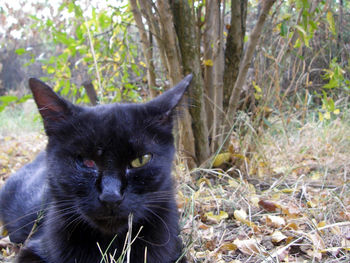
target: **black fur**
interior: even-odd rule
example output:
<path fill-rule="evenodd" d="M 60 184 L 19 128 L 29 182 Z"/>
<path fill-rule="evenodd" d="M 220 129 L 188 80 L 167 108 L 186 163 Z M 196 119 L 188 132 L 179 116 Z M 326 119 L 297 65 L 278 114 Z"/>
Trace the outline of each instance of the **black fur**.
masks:
<path fill-rule="evenodd" d="M 30 87 L 44 122 L 45 130 L 48 136 L 48 144 L 45 152 L 41 153 L 35 160 L 10 177 L 0 192 L 0 219 L 9 233 L 11 241 L 24 244 L 17 258 L 18 263 L 96 263 L 101 262 L 102 253 L 115 254 L 115 259 L 120 258 L 127 236 L 129 215 L 132 215 L 132 239 L 136 238 L 131 247 L 130 262 L 143 263 L 147 254 L 147 263 L 166 263 L 175 262 L 181 257 L 182 247 L 179 237 L 177 208 L 174 197 L 171 169 L 174 151 L 172 131 L 172 113 L 193 77 L 189 75 L 176 86 L 148 103 L 140 104 L 114 104 L 92 107 L 84 107 L 73 105 L 57 95 L 44 83 L 35 79 L 30 79 Z M 131 167 L 130 162 L 146 154 L 150 154 L 151 160 L 143 166 L 138 168 Z"/>

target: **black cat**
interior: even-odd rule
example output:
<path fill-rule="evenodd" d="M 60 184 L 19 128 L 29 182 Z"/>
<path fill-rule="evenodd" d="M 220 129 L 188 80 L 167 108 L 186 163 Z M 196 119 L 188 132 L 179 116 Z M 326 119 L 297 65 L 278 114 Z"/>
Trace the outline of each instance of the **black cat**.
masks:
<path fill-rule="evenodd" d="M 30 79 L 29 84 L 43 121 L 48 140 L 46 151 L 41 153 L 35 160 L 10 177 L 0 192 L 0 219 L 9 233 L 11 241 L 24 244 L 17 258 L 17 262 L 70 263 L 126 262 L 128 256 L 131 263 L 157 263 L 186 262 L 182 255 L 182 246 L 179 237 L 177 206 L 175 201 L 171 171 L 174 152 L 174 145 L 172 133 L 172 122 L 174 109 L 181 99 L 193 76 L 189 75 L 173 88 L 147 103 L 139 104 L 115 104 L 86 107 L 74 105 L 61 98 L 44 83 L 36 79 Z M 127 257 L 125 252 L 131 242 L 131 249 Z M 110 260 L 110 254 L 114 255 L 115 262 Z M 127 232 L 133 232 L 129 237 Z"/>

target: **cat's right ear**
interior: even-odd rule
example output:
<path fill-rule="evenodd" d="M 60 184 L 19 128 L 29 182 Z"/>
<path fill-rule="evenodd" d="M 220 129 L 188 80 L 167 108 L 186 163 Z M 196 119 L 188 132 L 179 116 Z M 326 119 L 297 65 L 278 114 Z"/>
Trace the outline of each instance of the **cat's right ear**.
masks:
<path fill-rule="evenodd" d="M 165 115 L 171 115 L 171 113 L 174 109 L 180 102 L 180 101 L 184 94 L 190 84 L 193 77 L 192 74 L 189 74 L 172 88 L 164 92 L 164 93 L 157 97 L 147 103 L 147 105 L 154 107 L 158 112 L 159 113 Z"/>
<path fill-rule="evenodd" d="M 54 122 L 59 122 L 67 118 L 71 113 L 70 107 L 67 102 L 60 97 L 46 84 L 38 79 L 34 78 L 29 78 L 29 86 L 33 94 L 33 96 L 44 122 L 45 129 L 48 129 L 49 125 Z"/>

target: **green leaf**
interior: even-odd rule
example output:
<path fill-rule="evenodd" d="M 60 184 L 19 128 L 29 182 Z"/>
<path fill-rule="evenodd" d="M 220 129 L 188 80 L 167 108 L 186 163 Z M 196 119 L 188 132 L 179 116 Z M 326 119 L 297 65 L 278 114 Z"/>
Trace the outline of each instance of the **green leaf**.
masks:
<path fill-rule="evenodd" d="M 47 69 L 47 73 L 49 74 L 53 74 L 55 72 L 55 68 L 52 66 L 48 66 Z"/>
<path fill-rule="evenodd" d="M 22 96 L 18 101 L 18 103 L 22 103 L 26 101 L 31 98 L 32 98 L 32 95 L 30 94 L 29 94 Z"/>
<path fill-rule="evenodd" d="M 333 35 L 336 35 L 336 31 L 334 19 L 333 14 L 331 11 L 328 11 L 327 14 L 327 21 L 330 29 Z"/>
<path fill-rule="evenodd" d="M 26 49 L 22 48 L 18 48 L 20 49 L 16 49 L 15 52 L 17 55 L 22 55 L 26 53 Z"/>
<path fill-rule="evenodd" d="M 287 36 L 288 31 L 287 26 L 285 21 L 284 20 L 281 24 L 280 29 L 280 35 L 283 37 Z"/>
<path fill-rule="evenodd" d="M 41 22 L 42 20 L 33 15 L 29 15 L 30 18 L 38 22 Z"/>
<path fill-rule="evenodd" d="M 6 103 L 7 104 L 18 100 L 18 97 L 13 95 L 5 95 L 7 96 L 2 96 L 1 95 L 0 100 L 2 103 Z"/>
<path fill-rule="evenodd" d="M 134 73 L 138 76 L 142 75 L 141 74 L 137 65 L 136 64 L 132 64 L 131 67 Z"/>

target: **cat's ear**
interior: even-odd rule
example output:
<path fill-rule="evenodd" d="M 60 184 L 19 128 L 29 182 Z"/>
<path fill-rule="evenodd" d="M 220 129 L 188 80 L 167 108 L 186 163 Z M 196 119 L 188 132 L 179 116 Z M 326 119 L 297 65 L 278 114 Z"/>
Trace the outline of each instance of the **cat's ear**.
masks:
<path fill-rule="evenodd" d="M 147 103 L 153 107 L 157 108 L 157 110 L 160 114 L 164 114 L 169 115 L 173 110 L 179 103 L 184 94 L 188 87 L 192 79 L 192 74 L 189 74 L 177 84 L 172 88 L 168 90 L 159 96 Z"/>
<path fill-rule="evenodd" d="M 29 78 L 29 86 L 33 94 L 34 99 L 36 103 L 40 113 L 44 121 L 44 125 L 47 130 L 50 123 L 54 122 L 58 122 L 67 118 L 71 114 L 71 110 L 68 102 L 63 99 L 56 94 L 48 85 L 41 81 L 35 78 Z"/>

